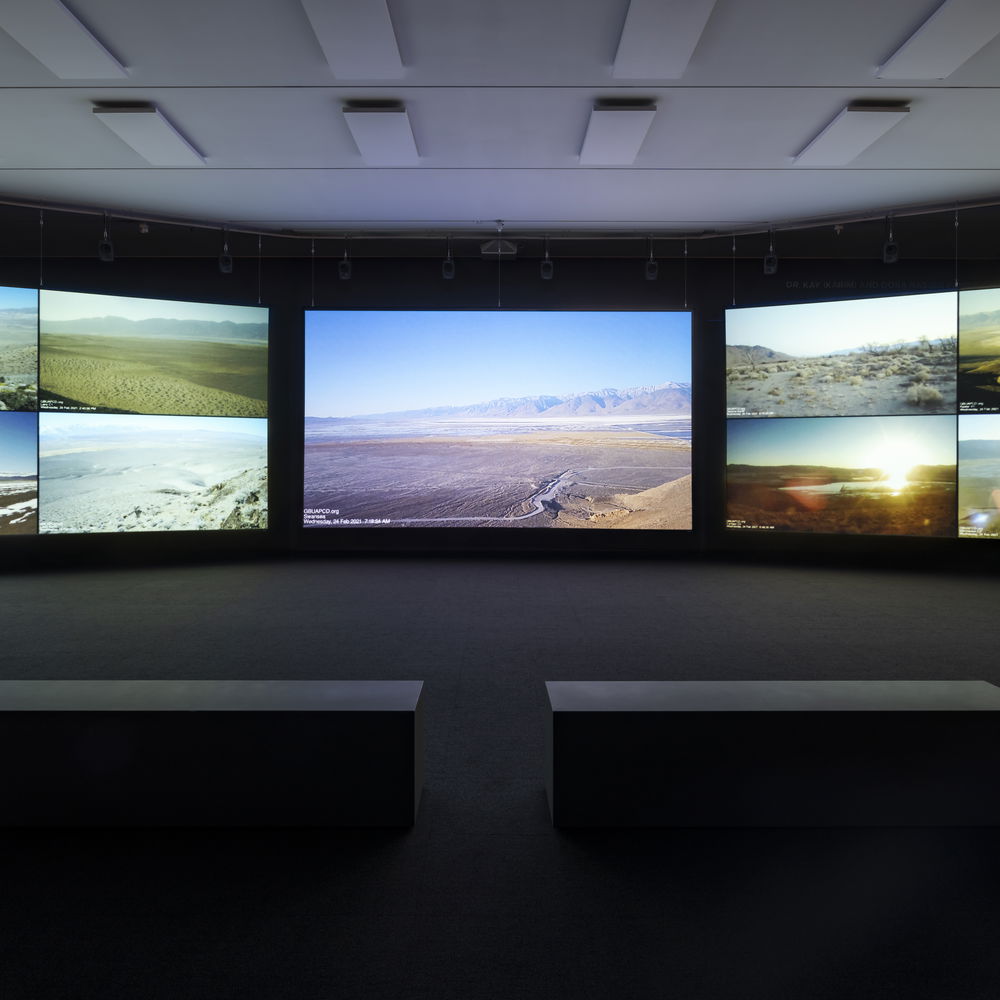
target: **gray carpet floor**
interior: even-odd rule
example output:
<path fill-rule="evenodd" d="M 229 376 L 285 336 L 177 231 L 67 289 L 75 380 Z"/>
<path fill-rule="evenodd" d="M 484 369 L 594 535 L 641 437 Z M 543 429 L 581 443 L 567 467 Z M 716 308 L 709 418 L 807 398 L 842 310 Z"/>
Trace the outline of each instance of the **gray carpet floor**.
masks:
<path fill-rule="evenodd" d="M 992 625 L 999 586 L 987 577 L 944 573 L 798 567 L 699 561 L 300 558 L 252 563 L 19 573 L 0 578 L 0 678 L 412 678 L 425 680 L 427 775 L 418 823 L 407 831 L 280 830 L 0 831 L 0 996 L 5 1000 L 424 998 L 436 1000 L 670 998 L 674 1000 L 807 1000 L 879 998 L 993 1000 L 1000 992 L 1000 829 L 554 831 L 549 822 L 542 783 L 543 681 L 553 679 L 1000 678 Z"/>

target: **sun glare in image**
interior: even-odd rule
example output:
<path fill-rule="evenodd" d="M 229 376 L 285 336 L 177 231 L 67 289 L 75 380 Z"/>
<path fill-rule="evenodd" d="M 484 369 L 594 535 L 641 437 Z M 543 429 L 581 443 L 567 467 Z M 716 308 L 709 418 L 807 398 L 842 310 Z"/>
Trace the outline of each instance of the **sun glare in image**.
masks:
<path fill-rule="evenodd" d="M 885 438 L 873 452 L 867 464 L 881 471 L 880 483 L 897 495 L 912 484 L 911 475 L 916 466 L 927 463 L 927 457 L 919 442 L 905 436 Z"/>

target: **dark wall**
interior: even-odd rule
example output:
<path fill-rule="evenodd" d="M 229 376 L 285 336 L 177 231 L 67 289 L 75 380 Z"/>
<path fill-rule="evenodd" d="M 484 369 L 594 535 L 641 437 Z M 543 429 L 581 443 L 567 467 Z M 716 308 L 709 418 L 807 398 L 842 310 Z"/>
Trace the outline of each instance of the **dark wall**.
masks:
<path fill-rule="evenodd" d="M 453 281 L 441 278 L 444 237 L 402 237 L 389 234 L 315 239 L 278 234 L 227 234 L 202 227 L 112 218 L 108 221 L 116 259 L 108 264 L 95 256 L 104 225 L 102 216 L 17 207 L 0 208 L 0 284 L 269 306 L 271 310 L 271 527 L 268 531 L 160 536 L 44 536 L 3 540 L 9 554 L 24 561 L 141 560 L 287 552 L 291 549 L 460 552 L 475 550 L 654 554 L 686 553 L 802 556 L 983 565 L 993 547 L 954 539 L 881 539 L 838 536 L 770 536 L 724 531 L 725 397 L 724 312 L 729 307 L 1000 285 L 993 235 L 1000 226 L 1000 207 L 930 213 L 893 220 L 893 237 L 901 254 L 897 264 L 881 262 L 887 224 L 882 219 L 749 235 L 701 234 L 685 238 L 634 233 L 596 237 L 554 236 L 547 244 L 555 269 L 552 281 L 541 281 L 542 235 L 503 234 L 518 247 L 515 258 L 483 257 L 479 245 L 490 233 L 454 236 L 450 243 L 456 271 Z M 691 532 L 546 532 L 490 530 L 301 530 L 302 310 L 309 309 L 691 309 L 693 313 L 695 531 Z M 232 274 L 221 274 L 216 262 L 225 237 L 236 263 Z M 779 261 L 776 275 L 763 274 L 763 257 L 772 244 Z M 353 263 L 351 281 L 339 280 L 337 264 L 347 251 Z M 650 245 L 660 267 L 655 282 L 644 277 Z"/>

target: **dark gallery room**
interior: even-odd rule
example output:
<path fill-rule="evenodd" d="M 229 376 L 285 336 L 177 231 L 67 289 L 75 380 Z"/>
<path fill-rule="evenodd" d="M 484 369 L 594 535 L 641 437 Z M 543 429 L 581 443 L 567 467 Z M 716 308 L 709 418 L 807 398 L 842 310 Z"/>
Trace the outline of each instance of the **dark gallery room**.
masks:
<path fill-rule="evenodd" d="M 1000 6 L 981 0 L 509 0 L 172 0 L 5 0 L 0 5 L 0 116 L 10 137 L 0 152 L 0 662 L 0 999 L 5 1000 L 563 1000 L 952 1000 L 993 1000 L 999 993 L 1000 888 L 1000 673 L 991 632 L 1000 536 L 1000 200 Z"/>

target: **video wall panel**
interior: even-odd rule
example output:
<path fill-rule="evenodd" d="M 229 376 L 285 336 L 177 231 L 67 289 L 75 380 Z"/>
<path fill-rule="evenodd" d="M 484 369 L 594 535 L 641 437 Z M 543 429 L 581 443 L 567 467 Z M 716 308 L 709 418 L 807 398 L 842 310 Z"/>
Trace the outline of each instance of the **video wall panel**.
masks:
<path fill-rule="evenodd" d="M 0 534 L 255 529 L 267 527 L 267 406 L 268 312 L 265 308 L 221 305 L 31 289 L 0 289 Z"/>
<path fill-rule="evenodd" d="M 318 311 L 306 312 L 303 526 L 307 529 L 357 527 L 612 529 L 691 529 L 691 321 L 687 312 L 560 312 Z"/>
<path fill-rule="evenodd" d="M 726 324 L 727 426 L 727 529 L 838 534 L 1000 538 L 1000 288 L 727 310 Z"/>

